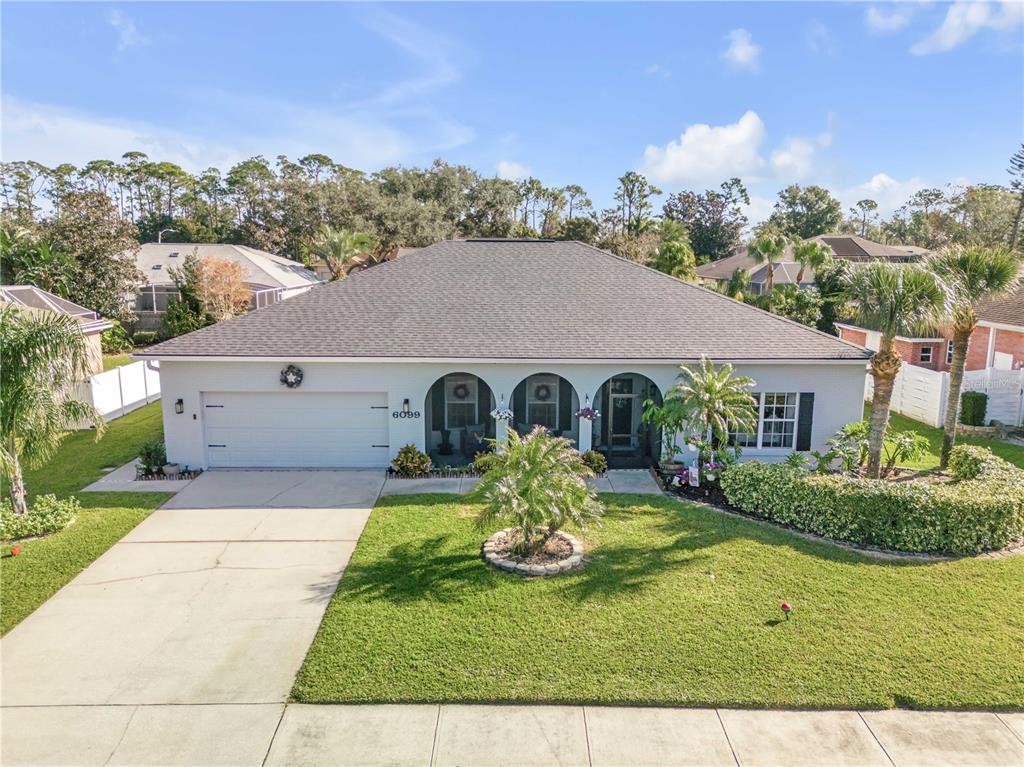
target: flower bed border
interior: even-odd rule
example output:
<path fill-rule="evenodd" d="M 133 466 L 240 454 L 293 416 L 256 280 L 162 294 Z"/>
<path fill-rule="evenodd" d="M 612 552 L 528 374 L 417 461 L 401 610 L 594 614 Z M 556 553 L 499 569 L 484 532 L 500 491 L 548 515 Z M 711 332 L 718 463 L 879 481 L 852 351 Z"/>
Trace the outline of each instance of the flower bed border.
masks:
<path fill-rule="evenodd" d="M 495 533 L 486 540 L 481 548 L 481 554 L 485 562 L 496 571 L 528 577 L 551 577 L 581 568 L 585 563 L 585 555 L 582 543 L 574 536 L 563 531 L 556 531 L 553 536 L 561 538 L 570 544 L 573 552 L 569 557 L 547 565 L 531 565 L 502 557 L 495 550 L 498 539 L 509 535 L 516 528 L 506 528 Z"/>

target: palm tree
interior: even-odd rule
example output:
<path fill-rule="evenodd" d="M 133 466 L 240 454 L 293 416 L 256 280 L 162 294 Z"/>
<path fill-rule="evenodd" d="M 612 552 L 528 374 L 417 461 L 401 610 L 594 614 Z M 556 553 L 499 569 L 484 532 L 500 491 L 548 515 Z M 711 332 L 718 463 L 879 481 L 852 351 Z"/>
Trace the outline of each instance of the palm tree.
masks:
<path fill-rule="evenodd" d="M 792 244 L 794 260 L 801 265 L 796 278 L 797 286 L 803 282 L 805 271 L 809 268 L 816 271 L 832 257 L 832 253 L 829 247 L 816 240 L 794 240 Z"/>
<path fill-rule="evenodd" d="M 955 441 L 956 426 L 959 414 L 960 396 L 969 340 L 978 322 L 976 309 L 982 301 L 1001 296 L 1017 286 L 1021 267 L 1020 261 L 1016 255 L 1004 249 L 991 249 L 980 246 L 952 246 L 930 260 L 930 266 L 944 281 L 948 295 L 947 321 L 952 330 L 953 356 L 950 368 L 949 390 L 943 428 L 944 432 L 940 458 L 940 468 L 945 469 Z"/>
<path fill-rule="evenodd" d="M 730 431 L 751 432 L 757 429 L 757 404 L 749 390 L 756 384 L 751 377 L 734 375 L 732 365 L 727 363 L 719 367 L 705 357 L 701 357 L 696 370 L 681 364 L 677 383 L 668 392 L 661 407 L 648 405 L 644 416 L 646 420 L 653 420 L 670 434 L 686 431 L 709 438 L 716 448 L 727 446 Z"/>
<path fill-rule="evenodd" d="M 871 358 L 869 371 L 874 381 L 874 387 L 869 425 L 869 449 L 867 469 L 868 476 L 878 478 L 880 473 L 884 435 L 888 424 L 890 403 L 895 379 L 903 363 L 894 346 L 895 335 L 913 332 L 938 320 L 945 305 L 945 295 L 942 285 L 935 275 L 916 265 L 896 265 L 879 261 L 857 266 L 848 273 L 846 288 L 850 306 L 859 324 L 880 332 L 882 337 L 879 349 Z"/>
<path fill-rule="evenodd" d="M 517 532 L 513 548 L 517 553 L 531 554 L 539 550 L 558 529 L 569 521 L 584 529 L 589 520 L 598 520 L 605 509 L 585 480 L 593 474 L 569 439 L 551 436 L 544 427 L 539 426 L 526 436 L 520 436 L 514 431 L 509 431 L 507 447 L 495 454 L 494 464 L 483 477 L 476 491 L 484 504 L 477 519 L 477 527 L 483 527 L 496 520 L 509 520 Z"/>
<path fill-rule="evenodd" d="M 775 264 L 781 260 L 788 243 L 787 238 L 781 234 L 764 234 L 753 241 L 748 248 L 748 252 L 758 264 L 764 263 L 768 265 L 766 280 L 766 294 L 770 297 L 774 286 L 774 272 Z"/>
<path fill-rule="evenodd" d="M 49 313 L 30 313 L 8 305 L 0 307 L 0 427 L 2 434 L 0 445 L 0 471 L 10 483 L 10 494 L 14 513 L 25 514 L 27 510 L 22 467 L 35 468 L 47 462 L 53 455 L 67 433 L 84 421 L 96 425 L 98 439 L 106 426 L 94 407 L 73 398 L 74 386 L 88 375 L 88 355 L 86 342 L 77 322 L 71 317 Z"/>
<path fill-rule="evenodd" d="M 748 270 L 741 268 L 737 268 L 733 273 L 723 289 L 724 294 L 738 301 L 743 301 L 745 293 L 750 289 L 750 274 Z"/>
<path fill-rule="evenodd" d="M 317 236 L 310 245 L 310 253 L 325 263 L 331 275 L 330 282 L 345 278 L 352 267 L 354 259 L 361 255 L 370 253 L 373 246 L 373 239 L 369 235 L 344 229 L 335 229 L 324 223 Z"/>

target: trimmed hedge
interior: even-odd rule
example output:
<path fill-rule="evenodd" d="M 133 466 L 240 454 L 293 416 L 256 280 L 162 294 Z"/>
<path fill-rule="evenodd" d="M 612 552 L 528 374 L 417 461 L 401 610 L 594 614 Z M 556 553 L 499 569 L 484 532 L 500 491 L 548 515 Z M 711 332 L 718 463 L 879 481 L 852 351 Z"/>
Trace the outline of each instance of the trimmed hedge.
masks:
<path fill-rule="evenodd" d="M 972 553 L 1002 548 L 1024 536 L 1024 472 L 991 453 L 988 449 L 972 446 L 956 446 L 950 460 L 952 482 L 937 485 L 919 480 L 896 482 L 841 475 L 812 474 L 789 465 L 750 462 L 730 467 L 721 478 L 721 487 L 729 503 L 745 512 L 830 538 L 909 552 Z"/>
<path fill-rule="evenodd" d="M 984 426 L 987 407 L 987 401 L 988 397 L 986 393 L 974 391 L 964 391 L 961 395 L 960 423 L 972 426 Z"/>

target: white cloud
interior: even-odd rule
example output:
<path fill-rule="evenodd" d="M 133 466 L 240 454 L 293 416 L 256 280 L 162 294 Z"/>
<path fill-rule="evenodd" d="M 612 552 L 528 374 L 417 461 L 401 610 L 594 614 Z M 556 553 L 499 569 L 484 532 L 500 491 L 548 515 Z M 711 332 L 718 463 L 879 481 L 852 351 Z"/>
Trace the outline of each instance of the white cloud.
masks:
<path fill-rule="evenodd" d="M 523 164 L 517 162 L 506 160 L 500 160 L 497 165 L 497 173 L 500 178 L 510 180 L 521 180 L 527 178 L 531 175 L 531 169 Z"/>
<path fill-rule="evenodd" d="M 1021 25 L 1024 21 L 1024 4 L 1017 0 L 1003 0 L 996 9 L 989 2 L 957 2 L 950 6 L 941 25 L 929 35 L 912 46 L 910 50 L 914 55 L 924 55 L 949 51 L 969 40 L 983 29 L 1005 30 Z"/>
<path fill-rule="evenodd" d="M 828 29 L 825 24 L 818 20 L 812 20 L 807 27 L 806 33 L 807 45 L 813 54 L 833 56 L 837 53 L 837 47 Z"/>
<path fill-rule="evenodd" d="M 773 211 L 774 205 L 774 199 L 762 196 L 750 195 L 750 205 L 741 205 L 742 210 L 748 221 L 747 229 L 751 229 L 755 226 L 768 218 Z"/>
<path fill-rule="evenodd" d="M 118 39 L 116 48 L 119 53 L 132 48 L 143 47 L 149 44 L 149 38 L 139 31 L 134 21 L 117 9 L 112 9 L 108 16 L 108 23 L 118 32 Z"/>
<path fill-rule="evenodd" d="M 667 68 L 660 64 L 654 63 L 645 68 L 644 72 L 647 77 L 660 77 L 666 79 L 671 76 L 671 72 Z"/>
<path fill-rule="evenodd" d="M 723 56 L 737 68 L 749 71 L 757 71 L 761 48 L 753 42 L 751 34 L 746 29 L 738 28 L 730 31 L 725 37 L 730 43 Z"/>
<path fill-rule="evenodd" d="M 688 126 L 677 140 L 673 140 L 663 147 L 651 145 L 646 146 L 640 168 L 641 172 L 658 183 L 717 183 L 737 175 L 749 183 L 768 179 L 797 180 L 810 174 L 817 151 L 831 144 L 831 133 L 824 132 L 815 137 L 789 137 L 773 150 L 767 160 L 761 153 L 766 133 L 765 124 L 756 112 L 749 110 L 735 123 L 718 126 L 699 124 Z"/>
<path fill-rule="evenodd" d="M 869 6 L 865 13 L 865 22 L 869 29 L 878 33 L 894 32 L 904 27 L 910 22 L 914 9 L 912 5 L 906 3 L 902 3 L 891 7 L 884 8 L 873 5 Z"/>
<path fill-rule="evenodd" d="M 877 212 L 881 216 L 888 216 L 905 203 L 917 191 L 929 186 L 924 180 L 918 177 L 914 177 L 901 181 L 894 178 L 885 173 L 877 173 L 866 182 L 838 192 L 837 197 L 846 209 L 852 207 L 861 199 L 871 199 L 877 202 L 879 206 Z"/>

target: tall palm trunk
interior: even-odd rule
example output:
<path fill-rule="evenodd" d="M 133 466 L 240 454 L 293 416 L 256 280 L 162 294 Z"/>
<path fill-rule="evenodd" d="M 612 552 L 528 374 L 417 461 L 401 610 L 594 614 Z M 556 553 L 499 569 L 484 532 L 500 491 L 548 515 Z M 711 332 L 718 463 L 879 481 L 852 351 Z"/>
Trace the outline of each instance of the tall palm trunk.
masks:
<path fill-rule="evenodd" d="M 955 328 L 953 338 L 953 356 L 949 372 L 950 376 L 947 402 L 943 427 L 943 438 L 940 456 L 940 469 L 944 469 L 948 466 L 949 457 L 955 442 L 955 437 L 960 408 L 960 398 L 969 340 L 973 329 Z"/>
<path fill-rule="evenodd" d="M 896 376 L 902 364 L 901 357 L 895 352 L 893 337 L 883 337 L 879 351 L 872 357 L 870 371 L 874 381 L 872 403 L 869 421 L 868 458 L 867 473 L 870 478 L 876 478 L 880 476 L 884 436 L 888 425 L 890 404 Z"/>
<path fill-rule="evenodd" d="M 8 437 L 8 449 L 10 464 L 8 470 L 10 485 L 10 495 L 13 513 L 21 515 L 27 514 L 26 494 L 23 475 L 14 435 Z"/>
<path fill-rule="evenodd" d="M 766 293 L 770 296 L 772 295 L 774 284 L 774 263 L 769 260 L 768 263 L 766 277 Z"/>

